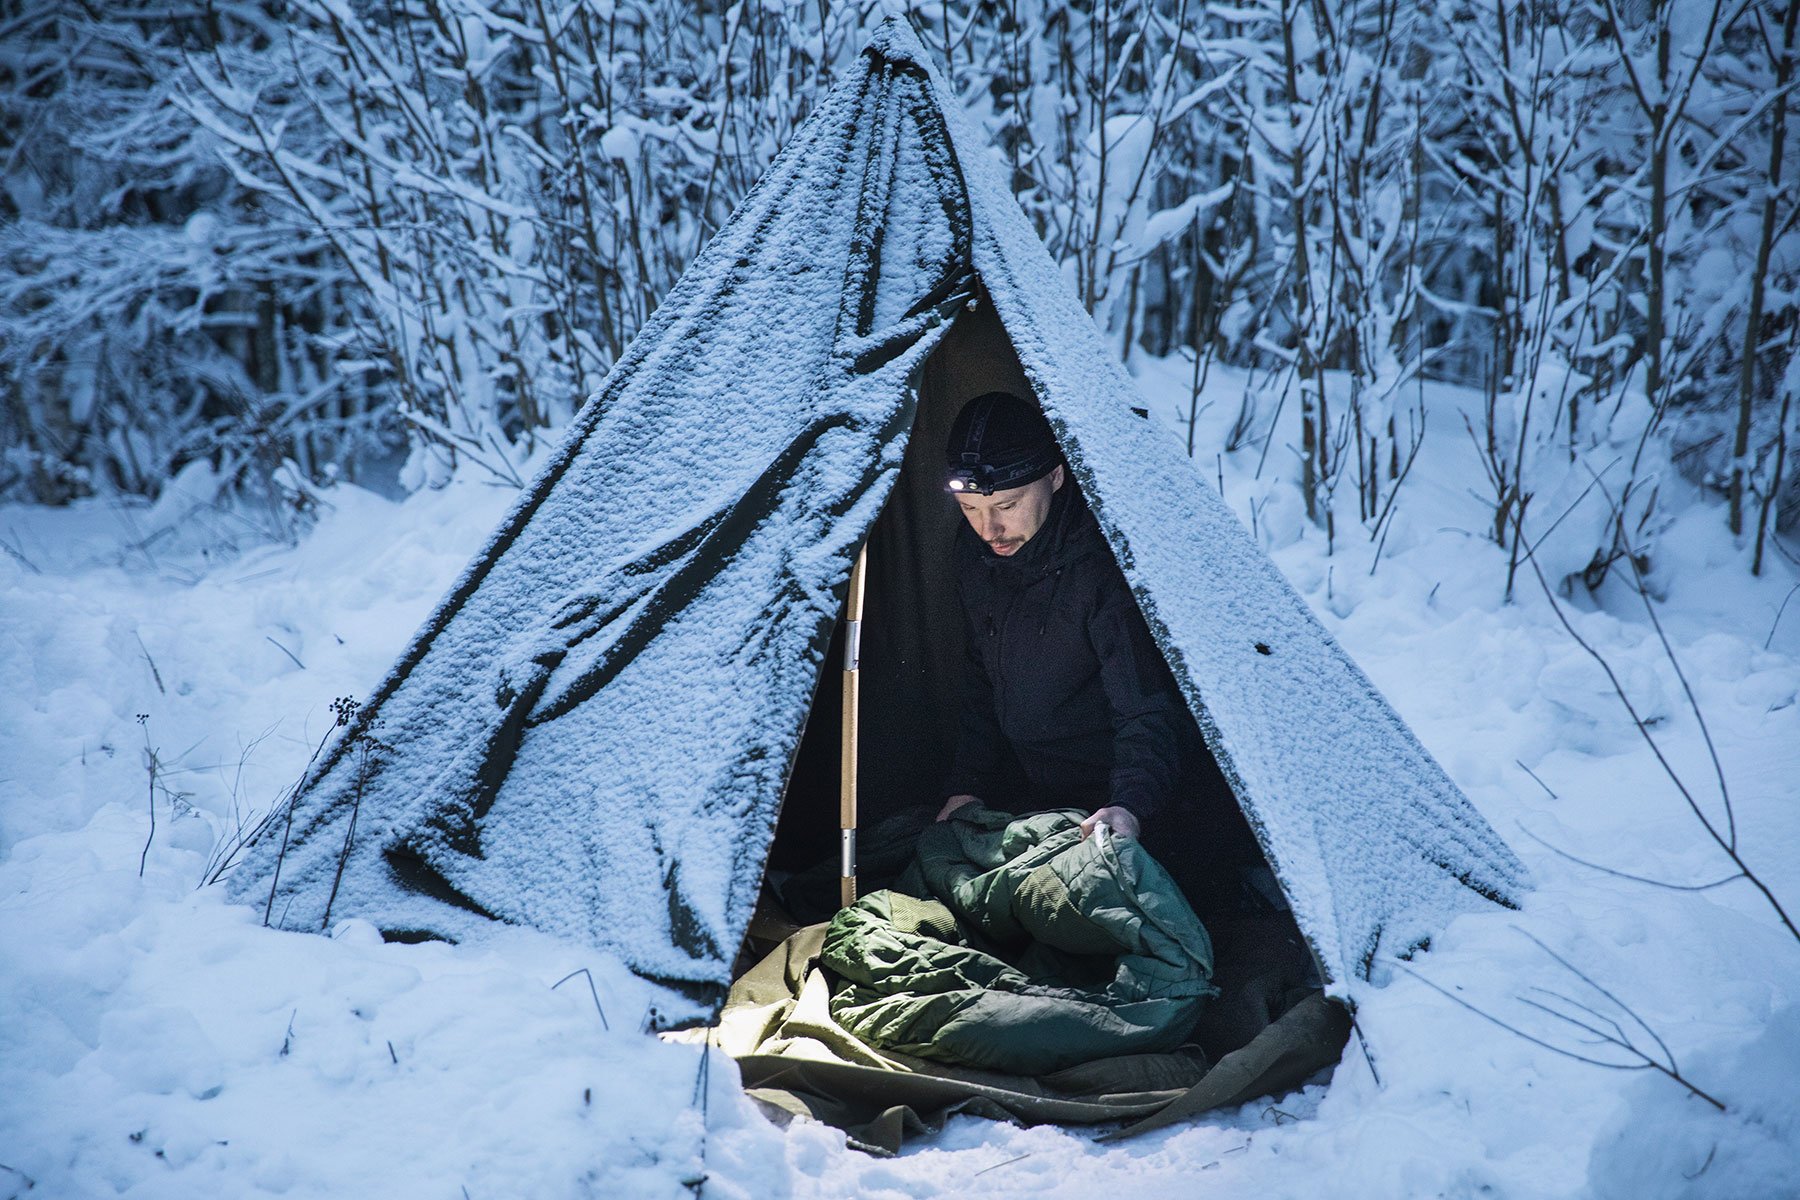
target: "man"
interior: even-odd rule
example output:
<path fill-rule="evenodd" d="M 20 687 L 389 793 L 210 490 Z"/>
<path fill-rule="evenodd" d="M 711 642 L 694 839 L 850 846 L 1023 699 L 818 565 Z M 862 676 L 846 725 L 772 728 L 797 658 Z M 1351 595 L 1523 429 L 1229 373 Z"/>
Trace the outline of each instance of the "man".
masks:
<path fill-rule="evenodd" d="M 1034 403 L 997 391 L 968 402 L 953 424 L 947 448 L 948 486 L 966 520 L 954 550 L 967 647 L 957 751 L 939 821 L 972 801 L 1014 812 L 1072 806 L 1090 811 L 1083 833 L 1102 823 L 1123 836 L 1141 837 L 1186 884 L 1197 871 L 1217 877 L 1229 862 L 1242 862 L 1249 830 L 1173 681 L 1109 547 L 1060 454 L 1048 424 Z"/>

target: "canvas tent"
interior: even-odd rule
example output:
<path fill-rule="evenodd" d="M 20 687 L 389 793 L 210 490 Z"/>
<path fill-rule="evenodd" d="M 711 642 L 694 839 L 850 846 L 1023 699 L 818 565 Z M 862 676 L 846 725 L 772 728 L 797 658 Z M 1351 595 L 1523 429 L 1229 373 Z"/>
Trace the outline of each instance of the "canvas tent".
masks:
<path fill-rule="evenodd" d="M 700 255 L 573 423 L 563 444 L 294 797 L 263 826 L 233 879 L 281 927 L 319 930 L 354 914 L 399 937 L 457 936 L 495 919 L 540 927 L 613 952 L 638 973 L 720 997 L 751 917 L 785 800 L 787 825 L 835 834 L 836 794 L 817 802 L 811 748 L 827 740 L 833 671 L 823 670 L 855 554 L 872 544 L 862 782 L 871 816 L 936 799 L 934 773 L 944 761 L 960 630 L 944 571 L 956 513 L 942 494 L 937 464 L 947 425 L 963 399 L 1004 386 L 1039 400 L 1184 696 L 1234 790 L 1331 994 L 1348 997 L 1379 955 L 1407 952 L 1461 909 L 1514 901 L 1524 884 L 1520 865 L 1167 437 L 1133 412 L 1136 393 L 1015 202 L 994 154 L 968 125 L 906 24 L 890 20 Z"/>

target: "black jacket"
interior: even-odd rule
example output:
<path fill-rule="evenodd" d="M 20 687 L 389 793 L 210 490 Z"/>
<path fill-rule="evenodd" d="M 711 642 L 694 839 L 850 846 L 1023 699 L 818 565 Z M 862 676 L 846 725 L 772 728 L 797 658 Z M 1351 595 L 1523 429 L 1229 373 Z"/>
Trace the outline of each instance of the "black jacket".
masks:
<path fill-rule="evenodd" d="M 1017 811 L 1069 805 L 1090 810 L 1111 804 L 1127 808 L 1150 830 L 1165 821 L 1180 796 L 1185 808 L 1197 789 L 1215 792 L 1224 785 L 1086 502 L 1071 479 L 1054 496 L 1043 527 L 1011 557 L 996 557 L 965 523 L 957 535 L 957 572 L 967 648 L 957 754 L 944 794 L 976 794 L 991 806 Z"/>

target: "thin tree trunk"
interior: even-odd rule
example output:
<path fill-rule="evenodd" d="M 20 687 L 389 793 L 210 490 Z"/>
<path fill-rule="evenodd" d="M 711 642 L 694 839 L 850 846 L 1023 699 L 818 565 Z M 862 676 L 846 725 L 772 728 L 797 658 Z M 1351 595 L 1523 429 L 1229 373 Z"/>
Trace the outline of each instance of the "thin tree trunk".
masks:
<path fill-rule="evenodd" d="M 1285 71 L 1286 97 L 1291 135 L 1289 197 L 1294 243 L 1292 273 L 1297 369 L 1302 407 L 1301 453 L 1303 502 L 1308 520 L 1318 522 L 1317 495 L 1320 479 L 1321 414 L 1315 402 L 1314 383 L 1319 371 L 1312 354 L 1311 339 L 1313 317 L 1307 233 L 1306 166 L 1302 137 L 1303 120 L 1300 104 L 1295 38 L 1295 0 L 1286 0 L 1281 13 Z M 1322 383 L 1318 399 L 1322 400 Z"/>
<path fill-rule="evenodd" d="M 1766 174 L 1756 263 L 1751 280 L 1751 295 L 1746 319 L 1738 386 L 1738 414 L 1729 487 L 1729 526 L 1733 535 L 1743 534 L 1744 501 L 1753 410 L 1758 349 L 1761 338 L 1765 288 L 1777 217 L 1777 203 L 1781 190 L 1787 107 L 1786 89 L 1794 67 L 1794 49 L 1800 0 L 1789 0 L 1784 18 L 1782 48 L 1776 64 L 1775 82 L 1778 94 L 1773 111 L 1768 166 Z M 1753 571 L 1759 573 L 1763 532 L 1759 523 L 1757 555 Z"/>
<path fill-rule="evenodd" d="M 1753 575 L 1761 575 L 1766 536 L 1771 524 L 1774 505 L 1781 492 L 1788 446 L 1787 437 L 1788 423 L 1793 392 L 1790 388 L 1783 395 L 1774 450 L 1775 460 L 1769 487 L 1763 496 L 1760 508 L 1752 570 Z"/>

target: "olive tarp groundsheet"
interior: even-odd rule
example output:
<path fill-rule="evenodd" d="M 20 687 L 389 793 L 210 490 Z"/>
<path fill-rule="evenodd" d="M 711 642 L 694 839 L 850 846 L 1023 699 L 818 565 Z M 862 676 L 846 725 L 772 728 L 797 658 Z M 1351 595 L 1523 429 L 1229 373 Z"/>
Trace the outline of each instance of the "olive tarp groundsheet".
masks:
<path fill-rule="evenodd" d="M 1196 1028 L 1206 1003 L 1216 995 L 1212 939 L 1165 870 L 1136 842 L 1101 830 L 1083 839 L 1077 811 L 1049 811 L 1018 817 L 972 805 L 923 831 L 914 860 L 892 887 L 863 897 L 828 922 L 799 930 L 737 981 L 713 1037 L 739 1064 L 751 1093 L 778 1114 L 804 1114 L 839 1125 L 864 1148 L 892 1153 L 906 1133 L 935 1129 L 950 1111 L 1033 1122 L 1137 1121 L 1142 1128 L 1292 1086 L 1338 1058 L 1347 1024 L 1343 1009 L 1298 979 L 1309 965 L 1301 958 L 1281 965 L 1262 947 L 1262 1028 L 1249 1038 L 1213 1023 L 1203 1033 L 1225 1055 L 1212 1069 Z M 1259 988 L 1234 984 L 1231 999 L 1242 1011 Z M 1268 997 L 1270 978 L 1284 997 Z"/>
<path fill-rule="evenodd" d="M 827 926 L 818 923 L 794 934 L 735 982 L 716 1027 L 675 1036 L 695 1042 L 705 1038 L 736 1060 L 745 1090 L 777 1121 L 803 1115 L 842 1128 L 858 1147 L 880 1153 L 896 1153 L 906 1137 L 933 1133 L 956 1112 L 1023 1123 L 1126 1124 L 1109 1138 L 1145 1132 L 1191 1116 L 1289 1090 L 1338 1059 L 1350 1031 L 1348 1014 L 1315 989 L 1270 1019 L 1249 1042 L 1212 1063 L 1196 1048 L 1104 1058 L 1036 1077 L 962 1067 L 871 1048 L 844 1030 L 829 1013 L 830 985 L 818 961 Z"/>

